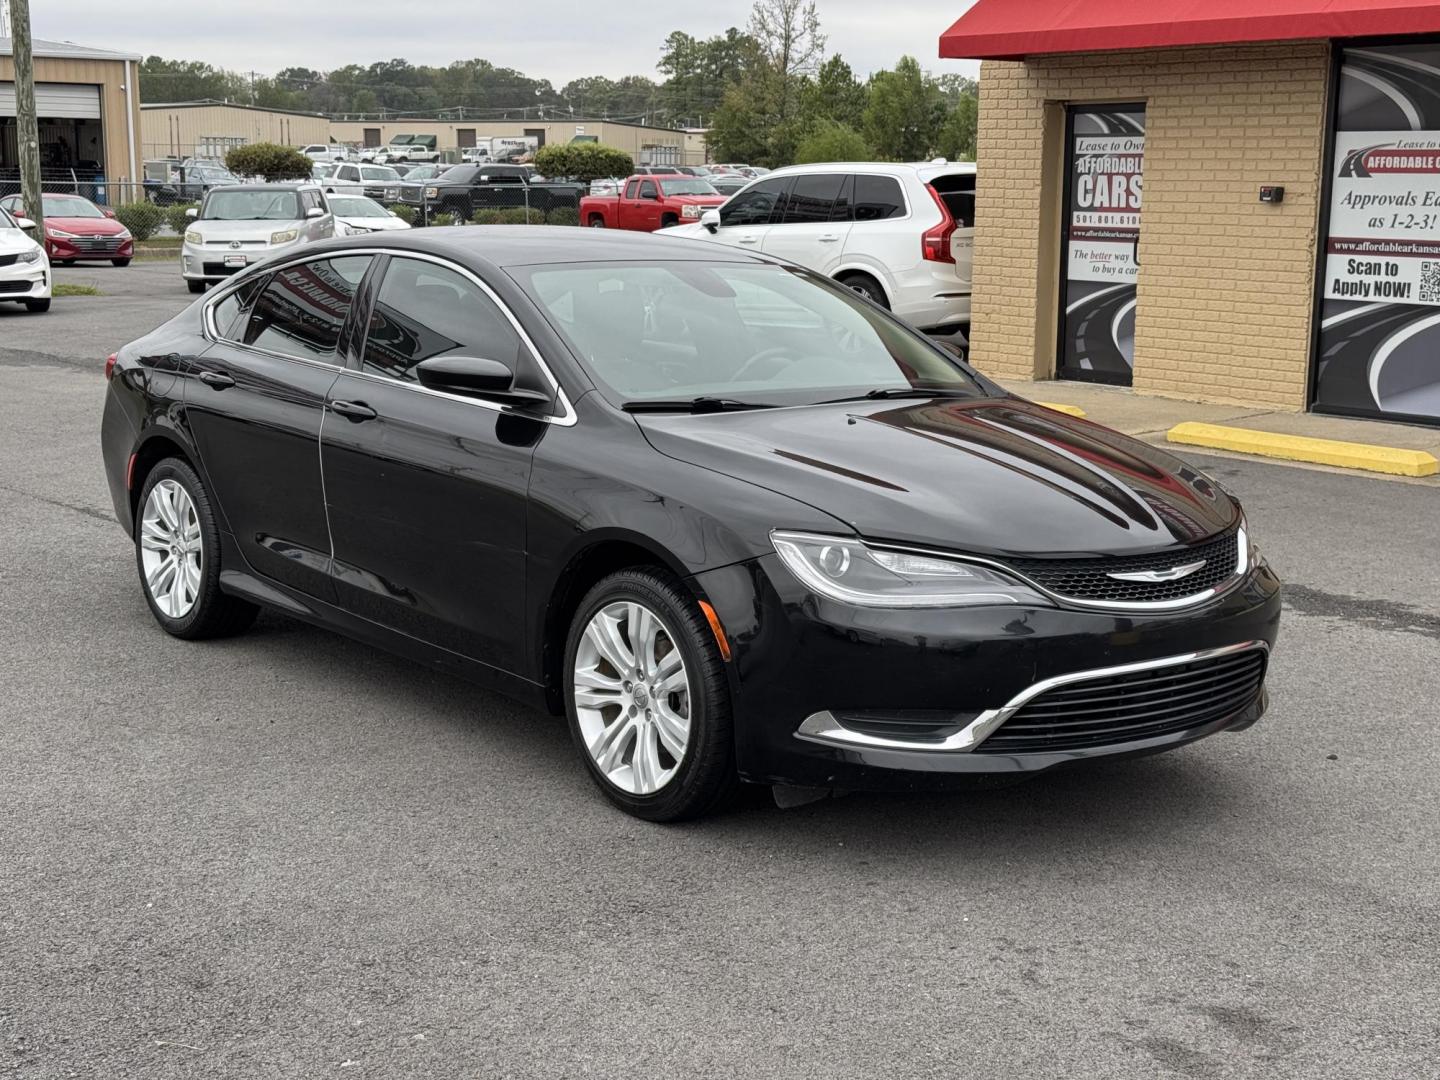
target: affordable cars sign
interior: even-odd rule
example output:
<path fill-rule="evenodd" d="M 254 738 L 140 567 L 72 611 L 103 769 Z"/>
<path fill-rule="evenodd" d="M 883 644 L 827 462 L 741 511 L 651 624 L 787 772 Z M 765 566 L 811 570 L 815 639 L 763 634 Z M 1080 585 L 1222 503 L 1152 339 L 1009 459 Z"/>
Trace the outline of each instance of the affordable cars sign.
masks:
<path fill-rule="evenodd" d="M 1084 280 L 1118 282 L 1134 281 L 1139 269 L 1135 257 L 1139 234 L 1143 172 L 1144 135 L 1075 135 L 1072 157 L 1071 215 L 1069 233 L 1068 278 L 1073 281 Z"/>

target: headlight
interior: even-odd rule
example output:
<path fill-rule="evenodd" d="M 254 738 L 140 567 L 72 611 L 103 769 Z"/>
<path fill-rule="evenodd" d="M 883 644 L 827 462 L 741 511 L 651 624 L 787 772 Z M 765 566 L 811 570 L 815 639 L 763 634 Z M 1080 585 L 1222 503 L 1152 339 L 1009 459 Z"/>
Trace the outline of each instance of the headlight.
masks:
<path fill-rule="evenodd" d="M 699 218 L 701 215 L 701 207 L 693 204 L 687 204 L 682 207 L 681 218 Z"/>
<path fill-rule="evenodd" d="M 40 248 L 36 247 L 22 252 L 18 255 L 18 263 L 33 263 L 41 260 L 42 252 Z"/>
<path fill-rule="evenodd" d="M 1237 532 L 1237 558 L 1236 575 L 1243 575 L 1257 566 L 1261 558 L 1260 553 L 1250 534 L 1247 520 L 1242 512 Z"/>
<path fill-rule="evenodd" d="M 774 547 L 789 570 L 810 589 L 832 600 L 861 607 L 894 608 L 947 607 L 1022 603 L 1053 606 L 1033 589 L 999 571 L 956 559 L 873 548 L 856 539 L 778 531 L 770 533 Z"/>
<path fill-rule="evenodd" d="M 198 246 L 203 244 L 203 235 L 197 230 L 186 230 L 184 237 L 184 243 Z"/>
<path fill-rule="evenodd" d="M 122 229 L 119 233 L 115 234 L 116 239 L 123 241 L 132 239 L 132 235 L 128 229 Z"/>
<path fill-rule="evenodd" d="M 48 229 L 49 235 L 54 238 L 60 238 L 69 239 L 73 238 L 77 235 L 52 227 Z"/>
<path fill-rule="evenodd" d="M 439 191 L 438 187 L 427 187 L 425 190 L 425 198 L 439 198 Z"/>
<path fill-rule="evenodd" d="M 279 231 L 272 233 L 269 241 L 271 245 L 277 245 L 292 242 L 298 237 L 298 230 L 291 229 Z"/>

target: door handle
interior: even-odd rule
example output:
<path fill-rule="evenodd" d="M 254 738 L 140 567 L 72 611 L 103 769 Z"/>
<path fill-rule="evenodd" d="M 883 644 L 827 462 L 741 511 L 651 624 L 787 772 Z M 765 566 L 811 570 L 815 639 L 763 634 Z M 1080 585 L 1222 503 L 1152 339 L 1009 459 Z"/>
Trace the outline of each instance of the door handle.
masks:
<path fill-rule="evenodd" d="M 737 238 L 738 242 L 742 244 L 754 244 L 758 242 L 758 237 L 750 236 L 742 236 Z"/>
<path fill-rule="evenodd" d="M 378 414 L 375 410 L 362 402 L 338 401 L 331 401 L 329 405 L 330 410 L 345 417 L 352 422 L 357 423 L 376 418 Z"/>
<path fill-rule="evenodd" d="M 822 235 L 818 237 L 819 242 L 826 243 L 831 243 L 839 241 L 839 236 L 834 234 L 829 234 L 827 235 Z"/>
<path fill-rule="evenodd" d="M 198 376 L 200 381 L 215 390 L 223 390 L 236 385 L 236 379 L 224 373 L 212 371 L 201 371 Z"/>

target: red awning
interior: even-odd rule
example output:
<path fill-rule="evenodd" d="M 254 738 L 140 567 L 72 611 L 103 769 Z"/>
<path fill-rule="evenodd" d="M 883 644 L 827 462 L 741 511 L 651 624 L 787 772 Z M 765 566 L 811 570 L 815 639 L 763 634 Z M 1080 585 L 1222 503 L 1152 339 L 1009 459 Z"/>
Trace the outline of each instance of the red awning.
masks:
<path fill-rule="evenodd" d="M 1015 60 L 1037 55 L 1150 48 L 1417 34 L 1440 32 L 1440 4 L 1432 0 L 980 0 L 941 37 L 939 55 L 944 58 L 1000 59 Z"/>

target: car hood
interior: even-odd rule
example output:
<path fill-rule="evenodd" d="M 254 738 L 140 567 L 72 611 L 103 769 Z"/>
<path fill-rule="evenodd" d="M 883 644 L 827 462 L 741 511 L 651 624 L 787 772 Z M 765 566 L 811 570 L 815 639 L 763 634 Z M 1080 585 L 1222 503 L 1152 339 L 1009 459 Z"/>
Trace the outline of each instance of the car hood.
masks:
<path fill-rule="evenodd" d="M 982 554 L 1063 556 L 1151 551 L 1200 541 L 1232 526 L 1239 515 L 1235 503 L 1204 476 L 1165 452 L 1094 424 L 1015 398 L 951 399 L 863 402 L 714 414 L 637 414 L 637 420 L 652 445 L 664 454 L 784 494 L 835 517 L 866 537 Z"/>
<path fill-rule="evenodd" d="M 683 204 L 691 204 L 705 206 L 719 206 L 728 201 L 728 197 L 720 195 L 676 195 L 667 197 L 667 201 Z"/>
<path fill-rule="evenodd" d="M 23 252 L 38 246 L 24 229 L 8 228 L 0 228 L 0 254 L 8 255 Z"/>
<path fill-rule="evenodd" d="M 190 221 L 187 228 L 199 231 L 206 241 L 243 240 L 263 240 L 267 241 L 274 232 L 301 228 L 306 222 L 298 220 L 228 220 L 211 219 Z"/>
<path fill-rule="evenodd" d="M 78 218 L 47 216 L 45 220 L 45 226 L 78 235 L 114 235 L 126 230 L 118 220 L 106 218 Z"/>

